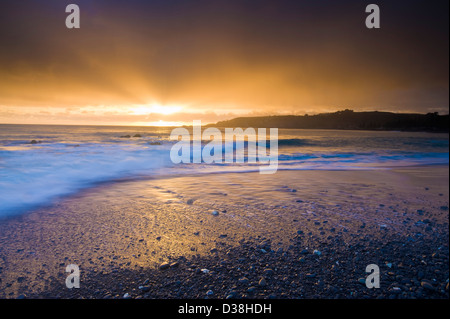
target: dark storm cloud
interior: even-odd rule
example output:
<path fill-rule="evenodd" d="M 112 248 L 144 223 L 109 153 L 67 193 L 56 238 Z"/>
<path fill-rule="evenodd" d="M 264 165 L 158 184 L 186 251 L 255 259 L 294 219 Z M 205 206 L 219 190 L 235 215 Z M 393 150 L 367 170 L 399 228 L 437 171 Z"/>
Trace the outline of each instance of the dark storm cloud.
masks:
<path fill-rule="evenodd" d="M 154 101 L 161 103 L 187 103 L 210 111 L 221 105 L 257 110 L 281 107 L 290 112 L 324 108 L 385 109 L 403 111 L 448 111 L 448 1 L 373 1 L 381 7 L 381 30 L 369 30 L 364 26 L 366 1 L 216 1 L 212 0 L 156 1 L 77 0 L 69 1 L 2 0 L 0 15 L 0 105 L 116 105 L 143 104 Z M 81 30 L 70 30 L 65 27 L 65 6 L 76 2 L 81 8 Z"/>

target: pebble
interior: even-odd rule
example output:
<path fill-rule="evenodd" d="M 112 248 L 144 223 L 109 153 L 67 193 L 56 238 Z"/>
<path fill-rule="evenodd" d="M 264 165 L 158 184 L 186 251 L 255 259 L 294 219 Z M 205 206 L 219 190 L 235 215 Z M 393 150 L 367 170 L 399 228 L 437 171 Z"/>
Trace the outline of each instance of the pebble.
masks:
<path fill-rule="evenodd" d="M 247 290 L 247 293 L 252 294 L 257 290 L 257 288 L 252 286 L 253 287 L 249 287 Z"/>
<path fill-rule="evenodd" d="M 138 288 L 144 292 L 146 292 L 150 291 L 151 287 L 149 286 L 139 286 Z"/>
<path fill-rule="evenodd" d="M 422 281 L 421 283 L 421 287 L 425 288 L 423 289 L 434 291 L 435 289 L 433 285 L 428 281 Z"/>
<path fill-rule="evenodd" d="M 271 268 L 267 268 L 263 270 L 263 275 L 267 276 L 271 276 L 274 272 Z"/>
<path fill-rule="evenodd" d="M 164 270 L 169 268 L 170 266 L 171 265 L 167 262 L 163 262 L 165 263 L 162 263 L 159 267 L 160 270 Z"/>
<path fill-rule="evenodd" d="M 313 253 L 315 255 L 320 256 L 321 254 L 322 253 L 318 250 L 314 250 Z"/>
<path fill-rule="evenodd" d="M 238 279 L 239 283 L 244 284 L 248 284 L 249 280 L 248 278 L 244 277 Z"/>
<path fill-rule="evenodd" d="M 219 212 L 215 210 L 212 212 L 213 217 L 214 216 L 220 215 L 219 214 Z"/>
<path fill-rule="evenodd" d="M 206 295 L 210 296 L 214 294 L 215 293 L 211 290 L 208 290 L 206 293 Z"/>
<path fill-rule="evenodd" d="M 268 284 L 267 283 L 265 279 L 263 277 L 261 280 L 260 278 L 259 284 L 258 282 L 259 286 L 264 287 Z"/>
<path fill-rule="evenodd" d="M 131 297 L 129 293 L 125 293 L 123 296 L 124 299 L 130 299 Z"/>
<path fill-rule="evenodd" d="M 398 287 L 392 287 L 391 291 L 395 294 L 397 294 L 401 293 L 402 289 Z"/>

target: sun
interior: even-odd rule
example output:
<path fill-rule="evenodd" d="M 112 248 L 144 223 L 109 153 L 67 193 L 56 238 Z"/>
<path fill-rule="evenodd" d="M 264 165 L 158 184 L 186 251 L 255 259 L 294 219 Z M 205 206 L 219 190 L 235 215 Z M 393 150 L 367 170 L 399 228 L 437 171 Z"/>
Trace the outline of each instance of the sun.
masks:
<path fill-rule="evenodd" d="M 161 105 L 163 104 L 151 103 L 153 104 L 145 105 L 140 105 L 132 107 L 130 110 L 134 115 L 148 115 L 153 113 L 165 115 L 170 115 L 180 111 L 183 107 L 176 105 Z"/>

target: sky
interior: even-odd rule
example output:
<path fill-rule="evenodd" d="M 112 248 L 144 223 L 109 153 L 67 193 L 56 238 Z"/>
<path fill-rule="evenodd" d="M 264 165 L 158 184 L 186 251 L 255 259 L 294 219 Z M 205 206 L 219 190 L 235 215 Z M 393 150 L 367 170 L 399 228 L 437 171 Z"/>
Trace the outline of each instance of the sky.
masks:
<path fill-rule="evenodd" d="M 348 109 L 359 111 L 381 111 L 448 114 L 449 106 L 448 60 L 449 48 L 448 0 L 419 1 L 409 0 L 400 1 L 326 0 L 307 1 L 267 0 L 48 0 L 2 0 L 0 6 L 0 123 L 47 124 L 138 125 L 177 125 L 199 120 L 209 123 L 241 116 L 288 114 L 313 114 Z M 381 29 L 366 29 L 366 5 L 374 3 L 380 7 Z M 66 6 L 72 3 L 79 5 L 81 16 L 80 29 L 66 29 Z"/>

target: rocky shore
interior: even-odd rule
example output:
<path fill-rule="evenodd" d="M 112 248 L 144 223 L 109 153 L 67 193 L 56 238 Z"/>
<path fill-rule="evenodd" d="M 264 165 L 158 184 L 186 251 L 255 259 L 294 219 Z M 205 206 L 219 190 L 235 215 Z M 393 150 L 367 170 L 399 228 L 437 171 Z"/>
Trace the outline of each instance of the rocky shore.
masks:
<path fill-rule="evenodd" d="M 430 172 L 278 172 L 284 184 L 277 184 L 273 177 L 256 174 L 219 174 L 211 176 L 170 178 L 150 181 L 128 182 L 105 186 L 24 216 L 3 221 L 0 225 L 0 298 L 137 299 L 434 299 L 449 299 L 448 185 L 441 183 L 449 177 L 437 170 Z M 67 289 L 65 266 L 74 263 L 80 266 L 80 288 Z M 366 288 L 366 266 L 376 264 L 380 271 L 380 288 Z M 329 180 L 340 181 L 331 188 Z M 204 191 L 200 195 L 197 189 L 198 184 Z"/>
<path fill-rule="evenodd" d="M 306 248 L 300 235 L 292 239 L 292 245 L 285 249 L 272 247 L 270 242 L 262 238 L 242 242 L 236 247 L 223 246 L 221 250 L 213 250 L 209 256 L 188 259 L 181 257 L 162 264 L 156 269 L 149 269 L 142 271 L 118 270 L 103 274 L 87 274 L 83 276 L 82 289 L 69 290 L 60 284 L 43 294 L 26 296 L 30 298 L 97 298 L 108 299 L 113 298 L 186 299 L 209 298 L 228 299 L 348 299 L 366 299 L 373 298 L 382 299 L 449 298 L 448 267 L 448 243 L 445 236 L 438 236 L 424 244 L 419 245 L 412 241 L 405 243 L 399 241 L 384 243 L 367 240 L 354 244 L 347 244 L 337 237 L 332 240 L 333 245 L 325 244 L 318 244 L 315 250 Z M 376 263 L 380 268 L 380 288 L 367 288 L 365 284 L 365 266 Z"/>

